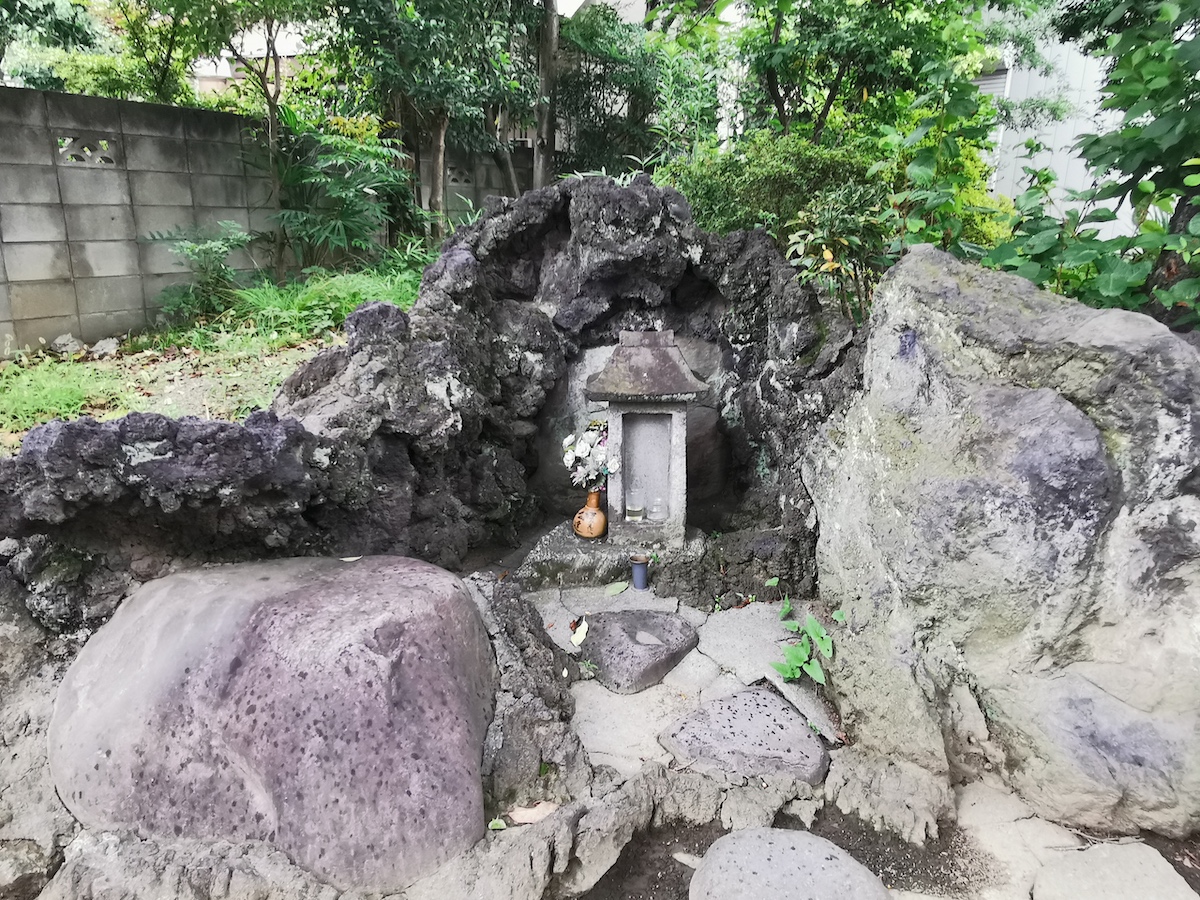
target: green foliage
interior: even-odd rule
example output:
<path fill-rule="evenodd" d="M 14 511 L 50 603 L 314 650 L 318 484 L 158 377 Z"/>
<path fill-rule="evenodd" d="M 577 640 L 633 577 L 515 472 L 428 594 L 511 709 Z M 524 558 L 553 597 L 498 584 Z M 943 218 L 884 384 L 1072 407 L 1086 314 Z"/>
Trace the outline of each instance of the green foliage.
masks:
<path fill-rule="evenodd" d="M 335 7 L 339 27 L 329 37 L 328 51 L 343 73 L 343 81 L 360 80 L 378 99 L 378 105 L 414 136 L 429 133 L 440 119 L 459 124 L 459 135 L 469 132 L 482 143 L 483 107 L 496 105 L 531 110 L 536 96 L 536 71 L 528 52 L 530 25 L 536 11 L 518 0 L 488 0 L 483 4 L 458 0 L 411 0 L 402 4 L 389 0 L 346 0 Z"/>
<path fill-rule="evenodd" d="M 690 156 L 677 159 L 655 171 L 655 181 L 675 187 L 689 199 L 697 225 L 709 231 L 723 232 L 764 226 L 773 234 L 804 210 L 816 210 L 828 196 L 846 185 L 869 185 L 867 174 L 872 160 L 855 150 L 815 146 L 800 134 L 784 137 L 762 130 L 739 141 L 729 150 L 707 143 Z"/>
<path fill-rule="evenodd" d="M 914 243 L 933 243 L 961 257 L 978 258 L 990 247 L 1009 236 L 1009 209 L 986 191 L 987 169 L 980 154 L 996 121 L 993 113 L 982 105 L 978 89 L 950 65 L 932 64 L 924 74 L 931 90 L 914 99 L 909 115 L 913 125 L 905 132 L 893 126 L 883 126 L 880 148 L 884 157 L 868 170 L 873 179 L 828 191 L 789 223 L 788 255 L 799 269 L 801 279 L 820 282 L 841 301 L 844 311 L 857 323 L 865 321 L 874 288 L 883 273 Z"/>
<path fill-rule="evenodd" d="M 1051 197 L 1056 177 L 1047 169 L 1024 168 L 1031 181 L 1029 189 L 1016 199 L 1016 212 L 1012 218 L 1012 238 L 991 251 L 983 260 L 984 264 L 1021 275 L 1037 284 L 1099 308 L 1147 309 L 1152 301 L 1169 314 L 1172 327 L 1192 327 L 1200 322 L 1200 277 L 1187 277 L 1168 285 L 1154 285 L 1149 281 L 1156 261 L 1165 252 L 1175 253 L 1185 267 L 1200 258 L 1200 218 L 1190 219 L 1195 225 L 1183 233 L 1172 233 L 1163 221 L 1174 207 L 1178 191 L 1158 191 L 1151 181 L 1144 182 L 1145 209 L 1136 235 L 1102 238 L 1096 225 L 1113 220 L 1116 214 L 1099 202 L 1120 189 L 1117 185 L 1070 193 L 1070 198 L 1083 204 L 1081 208 L 1056 209 Z M 1200 158 L 1187 161 L 1200 182 Z M 1030 154 L 1042 148 L 1031 143 Z"/>
<path fill-rule="evenodd" d="M 651 33 L 645 38 L 654 55 L 656 71 L 651 131 L 657 138 L 655 157 L 660 160 L 668 160 L 697 148 L 717 132 L 718 84 L 725 70 L 725 62 L 716 44 L 686 46 L 663 35 Z"/>
<path fill-rule="evenodd" d="M 657 140 L 650 127 L 655 98 L 656 61 L 642 28 L 621 21 L 612 8 L 596 3 L 562 23 L 561 46 L 570 63 L 559 76 L 556 99 L 563 145 L 558 157 L 561 171 L 604 171 L 616 173 L 628 167 L 628 158 L 647 159 L 653 155 Z"/>
<path fill-rule="evenodd" d="M 882 274 L 894 261 L 891 251 L 893 232 L 884 214 L 888 194 L 885 184 L 852 184 L 825 192 L 789 223 L 787 254 L 799 271 L 800 280 L 818 282 L 840 301 L 844 314 L 857 324 L 863 324 L 869 311 L 872 293 Z"/>
<path fill-rule="evenodd" d="M 150 240 L 170 242 L 172 251 L 181 257 L 183 262 L 192 272 L 194 282 L 167 291 L 163 310 L 170 317 L 179 319 L 216 314 L 224 310 L 237 282 L 237 273 L 228 263 L 228 258 L 233 252 L 248 247 L 252 239 L 236 222 L 224 221 L 218 224 L 217 229 L 193 229 L 171 232 L 155 232 L 148 236 Z"/>
<path fill-rule="evenodd" d="M 122 397 L 117 380 L 82 363 L 43 359 L 38 361 L 5 364 L 0 369 L 0 431 L 22 431 L 54 418 L 73 418 L 87 411 L 95 411 L 116 406 Z"/>
<path fill-rule="evenodd" d="M 214 55 L 221 49 L 223 41 L 218 5 L 211 0 L 111 0 L 110 6 L 115 28 L 122 38 L 126 56 L 135 62 L 136 69 L 144 75 L 139 97 L 156 102 L 167 103 L 178 102 L 184 98 L 190 64 L 201 56 Z"/>
<path fill-rule="evenodd" d="M 184 347 L 198 350 L 231 349 L 230 338 L 240 338 L 249 346 L 261 346 L 271 349 L 297 345 L 339 329 L 348 315 L 366 302 L 389 302 L 407 310 L 416 302 L 423 267 L 431 261 L 431 254 L 418 241 L 412 241 L 403 248 L 392 252 L 376 269 L 348 272 L 309 270 L 306 280 L 280 285 L 261 283 L 247 287 L 230 287 L 221 294 L 220 309 L 180 308 L 174 318 L 177 323 L 188 313 L 192 317 L 181 327 L 177 324 L 157 333 L 135 339 L 134 349 Z"/>
<path fill-rule="evenodd" d="M 151 81 L 145 68 L 140 61 L 126 54 L 82 53 L 53 48 L 22 53 L 21 58 L 9 68 L 29 88 L 132 100 L 148 100 L 178 104 L 192 103 L 195 99 L 183 70 L 173 71 L 155 93 L 148 92 L 147 86 Z"/>
<path fill-rule="evenodd" d="M 955 200 L 958 213 L 963 223 L 962 240 L 967 244 L 985 248 L 992 248 L 1011 237 L 1010 221 L 1015 208 L 1011 200 L 991 193 L 986 186 L 993 170 L 985 164 L 979 149 L 969 145 L 962 147 L 961 163 L 963 180 L 956 192 Z"/>
<path fill-rule="evenodd" d="M 1200 152 L 1200 37 L 1195 26 L 1200 17 L 1200 0 L 1183 0 L 1153 4 L 1154 20 L 1137 23 L 1110 37 L 1101 54 L 1111 65 L 1104 88 L 1102 107 L 1123 112 L 1120 127 L 1101 135 L 1083 135 L 1077 144 L 1082 154 L 1097 174 L 1120 173 L 1120 196 L 1128 197 L 1153 176 L 1156 191 L 1185 191 L 1185 162 Z M 1111 12 L 1105 22 L 1116 21 L 1135 5 L 1124 1 Z"/>
<path fill-rule="evenodd" d="M 1200 18 L 1200 0 L 1158 3 L 1147 7 L 1097 1 L 1075 5 L 1078 32 L 1095 35 L 1111 30 L 1098 53 L 1109 62 L 1103 107 L 1124 112 L 1119 126 L 1104 134 L 1082 136 L 1077 146 L 1100 180 L 1093 190 L 1069 194 L 1070 199 L 1084 203 L 1082 209 L 1055 210 L 1050 198 L 1054 173 L 1026 168 L 1031 187 L 1017 201 L 1012 238 L 992 251 L 984 261 L 1097 307 L 1116 307 L 1150 312 L 1176 328 L 1191 328 L 1200 322 L 1200 268 L 1194 264 L 1200 254 L 1200 158 L 1195 155 L 1200 142 L 1200 38 L 1193 24 Z M 1099 228 L 1087 227 L 1116 218 L 1100 201 L 1130 201 L 1138 216 L 1136 235 L 1101 238 Z"/>
<path fill-rule="evenodd" d="M 559 77 L 556 99 L 562 144 L 558 168 L 565 171 L 600 172 L 618 177 L 624 169 L 651 169 L 661 161 L 689 151 L 716 133 L 718 105 L 717 86 L 725 65 L 715 44 L 694 42 L 686 46 L 667 36 L 623 21 L 611 7 L 597 3 L 564 20 L 561 33 L 563 52 L 569 61 Z"/>
<path fill-rule="evenodd" d="M 741 57 L 759 92 L 747 94 L 749 121 L 788 132 L 795 125 L 821 143 L 832 110 L 865 115 L 876 122 L 895 122 L 906 92 L 926 90 L 929 68 L 964 56 L 958 43 L 965 22 L 977 32 L 981 26 L 978 12 L 984 4 L 966 0 L 931 5 L 920 0 L 900 0 L 886 5 L 829 0 L 749 0 L 750 18 L 737 37 Z"/>
<path fill-rule="evenodd" d="M 283 208 L 275 217 L 303 267 L 343 264 L 375 255 L 385 238 L 389 217 L 411 226 L 415 217 L 408 171 L 400 167 L 406 157 L 398 147 L 376 135 L 352 136 L 338 133 L 327 126 L 306 120 L 287 107 L 280 107 L 280 116 L 285 128 L 275 160 L 276 174 L 281 187 Z"/>
<path fill-rule="evenodd" d="M 3 0 L 0 4 L 0 62 L 10 44 L 19 39 L 24 39 L 40 46 L 70 48 L 90 48 L 96 43 L 96 29 L 88 16 L 84 3 L 65 0 Z"/>
<path fill-rule="evenodd" d="M 806 675 L 819 684 L 826 685 L 826 678 L 820 659 L 832 660 L 834 648 L 833 639 L 822 624 L 811 614 L 807 614 L 803 623 L 786 618 L 794 611 L 789 597 L 784 596 L 780 610 L 779 617 L 785 629 L 799 636 L 799 641 L 783 645 L 784 663 L 772 662 L 772 666 L 787 680 L 797 680 Z"/>
<path fill-rule="evenodd" d="M 921 113 L 915 127 L 906 134 L 885 126 L 882 147 L 890 156 L 894 165 L 903 165 L 903 188 L 891 195 L 884 217 L 895 231 L 891 252 L 896 259 L 913 243 L 932 243 L 961 257 L 979 258 L 986 249 L 970 242 L 965 236 L 967 212 L 980 213 L 986 210 L 965 207 L 963 189 L 978 182 L 977 156 L 972 159 L 966 148 L 985 148 L 996 125 L 995 114 L 984 108 L 979 88 L 947 62 L 934 62 L 922 71 L 930 90 L 913 101 L 913 108 Z M 969 50 L 970 41 L 964 41 L 962 51 Z"/>

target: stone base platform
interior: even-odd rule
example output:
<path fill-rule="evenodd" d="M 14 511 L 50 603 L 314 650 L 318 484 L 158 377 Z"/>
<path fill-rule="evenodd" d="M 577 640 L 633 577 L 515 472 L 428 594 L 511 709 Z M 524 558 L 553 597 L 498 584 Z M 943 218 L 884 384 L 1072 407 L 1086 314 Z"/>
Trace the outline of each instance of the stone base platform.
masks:
<path fill-rule="evenodd" d="M 515 573 L 527 591 L 550 586 L 604 585 L 616 581 L 631 580 L 629 556 L 635 553 L 657 553 L 665 561 L 669 558 L 672 563 L 683 561 L 697 561 L 703 556 L 706 546 L 706 537 L 698 529 L 688 529 L 683 548 L 668 548 L 647 532 L 645 543 L 618 542 L 606 537 L 595 539 L 584 539 L 575 535 L 569 522 L 564 522 L 543 536 L 526 556 Z"/>

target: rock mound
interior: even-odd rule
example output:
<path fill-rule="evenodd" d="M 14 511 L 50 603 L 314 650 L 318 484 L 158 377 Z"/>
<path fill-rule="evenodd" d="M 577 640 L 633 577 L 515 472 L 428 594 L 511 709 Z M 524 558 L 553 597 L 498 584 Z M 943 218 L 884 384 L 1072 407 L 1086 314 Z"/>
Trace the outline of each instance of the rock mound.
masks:
<path fill-rule="evenodd" d="M 424 277 L 418 302 L 409 315 L 388 304 L 368 304 L 346 320 L 347 344 L 321 352 L 286 380 L 269 413 L 254 414 L 244 425 L 138 414 L 105 424 L 87 419 L 43 426 L 29 434 L 18 457 L 0 460 L 0 534 L 20 539 L 15 551 L 0 558 L 29 596 L 39 620 L 58 632 L 97 626 L 136 584 L 167 573 L 171 566 L 301 555 L 400 553 L 459 569 L 471 548 L 487 543 L 517 544 L 519 533 L 559 504 L 580 504 L 558 460 L 560 440 L 579 425 L 582 385 L 623 330 L 674 329 L 689 365 L 710 384 L 709 398 L 689 416 L 689 494 L 723 533 L 719 554 L 664 563 L 659 585 L 681 596 L 751 592 L 772 574 L 799 588 L 812 583 L 815 536 L 808 497 L 799 480 L 796 447 L 856 380 L 850 328 L 836 316 L 824 316 L 813 292 L 795 282 L 793 271 L 764 233 L 708 234 L 695 227 L 684 198 L 643 178 L 622 186 L 606 178 L 567 179 L 512 201 L 489 201 L 488 216 L 454 233 Z M 805 399 L 798 409 L 792 392 L 803 388 Z"/>
<path fill-rule="evenodd" d="M 87 644 L 63 680 L 50 729 L 50 766 L 60 795 L 79 820 L 92 830 L 131 830 L 148 837 L 268 842 L 308 869 L 339 886 L 384 891 L 400 889 L 474 844 L 485 831 L 480 765 L 496 684 L 492 652 L 477 609 L 461 581 L 427 563 L 397 557 L 368 557 L 355 560 L 305 559 L 238 565 L 175 575 L 142 587 Z"/>

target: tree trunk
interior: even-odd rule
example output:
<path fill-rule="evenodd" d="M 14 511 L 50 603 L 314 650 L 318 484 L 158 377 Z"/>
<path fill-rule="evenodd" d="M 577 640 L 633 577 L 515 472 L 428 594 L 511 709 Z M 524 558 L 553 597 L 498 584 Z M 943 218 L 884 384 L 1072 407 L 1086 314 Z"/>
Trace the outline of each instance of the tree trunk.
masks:
<path fill-rule="evenodd" d="M 226 46 L 240 66 L 256 81 L 263 98 L 266 114 L 268 165 L 271 192 L 268 204 L 276 210 L 282 210 L 284 202 L 282 181 L 281 124 L 279 112 L 281 89 L 281 61 L 276 41 L 279 24 L 269 19 L 264 24 L 267 51 L 261 60 L 252 61 L 230 39 Z M 276 284 L 283 284 L 286 272 L 284 257 L 287 242 L 283 228 L 277 225 L 272 236 L 272 268 Z M 307 260 L 297 260 L 306 265 L 314 263 Z"/>
<path fill-rule="evenodd" d="M 544 187 L 552 181 L 555 174 L 555 158 L 556 116 L 554 99 L 557 77 L 557 57 L 559 45 L 559 19 L 556 0 L 543 0 L 544 12 L 540 33 L 538 55 L 539 81 L 539 100 L 535 109 L 537 132 L 534 149 L 534 163 L 533 184 L 534 188 Z"/>
<path fill-rule="evenodd" d="M 518 197 L 521 193 L 509 144 L 509 126 L 506 112 L 501 110 L 498 115 L 494 109 L 489 108 L 484 111 L 485 130 L 495 142 L 492 154 L 502 176 L 505 194 L 512 197 Z"/>
<path fill-rule="evenodd" d="M 842 83 L 849 67 L 849 62 L 844 60 L 836 74 L 834 82 L 828 93 L 823 107 L 815 123 L 811 141 L 815 146 L 820 144 L 822 133 L 833 104 L 841 88 Z"/>
<path fill-rule="evenodd" d="M 766 79 L 766 86 L 767 92 L 774 106 L 784 135 L 789 134 L 790 124 L 790 117 L 779 84 L 778 73 L 772 68 L 767 70 Z M 778 45 L 781 36 L 783 21 L 783 10 L 777 10 L 775 23 L 772 35 L 772 45 Z"/>
<path fill-rule="evenodd" d="M 432 136 L 433 140 L 429 210 L 432 217 L 431 230 L 434 240 L 441 241 L 445 236 L 446 228 L 444 188 L 446 175 L 446 138 L 448 126 L 448 116 L 444 113 L 439 113 L 434 123 Z"/>
<path fill-rule="evenodd" d="M 1197 277 L 1200 273 L 1194 265 L 1189 265 L 1178 252 L 1164 250 L 1159 255 L 1147 280 L 1147 287 L 1153 290 L 1165 290 L 1184 280 Z M 1200 214 L 1200 207 L 1193 205 L 1192 200 L 1200 194 L 1200 187 L 1186 188 L 1184 195 L 1179 198 L 1174 212 L 1168 224 L 1168 233 L 1175 235 L 1186 234 L 1190 222 Z M 1161 317 L 1168 325 L 1179 318 L 1179 311 L 1175 309 L 1166 309 Z M 1200 305 L 1200 294 L 1194 302 Z"/>

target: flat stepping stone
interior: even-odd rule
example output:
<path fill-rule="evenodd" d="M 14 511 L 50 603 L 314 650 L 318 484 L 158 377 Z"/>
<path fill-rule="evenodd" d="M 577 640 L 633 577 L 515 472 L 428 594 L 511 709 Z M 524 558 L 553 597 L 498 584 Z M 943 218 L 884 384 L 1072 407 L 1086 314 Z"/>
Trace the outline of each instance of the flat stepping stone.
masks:
<path fill-rule="evenodd" d="M 737 779 L 786 773 L 815 786 L 823 780 L 829 765 L 829 755 L 821 741 L 796 709 L 767 686 L 741 691 L 704 704 L 659 735 L 659 742 L 679 760 L 695 764 L 698 769 L 720 772 Z"/>
<path fill-rule="evenodd" d="M 609 765 L 626 777 L 635 776 L 649 761 L 670 763 L 670 755 L 657 740 L 657 734 L 665 724 L 674 721 L 695 707 L 695 701 L 661 683 L 633 695 L 618 695 L 606 689 L 594 679 L 572 683 L 571 692 L 575 700 L 575 714 L 570 723 L 586 750 L 592 765 Z"/>
<path fill-rule="evenodd" d="M 832 842 L 803 831 L 769 828 L 749 828 L 727 834 L 713 843 L 703 858 L 690 883 L 689 900 L 763 900 L 767 898 L 794 898 L 806 900 L 890 900 L 891 894 L 875 875 Z"/>
<path fill-rule="evenodd" d="M 1032 892 L 1032 900 L 1123 900 L 1142 897 L 1157 900 L 1195 900 L 1196 894 L 1157 850 L 1140 843 L 1098 844 L 1081 851 L 1063 853 L 1049 862 L 1037 873 Z"/>
<path fill-rule="evenodd" d="M 698 635 L 693 627 L 678 615 L 648 610 L 634 609 L 587 616 L 588 630 L 580 649 L 583 658 L 597 666 L 596 679 L 614 693 L 634 694 L 658 683 L 698 644 Z"/>

